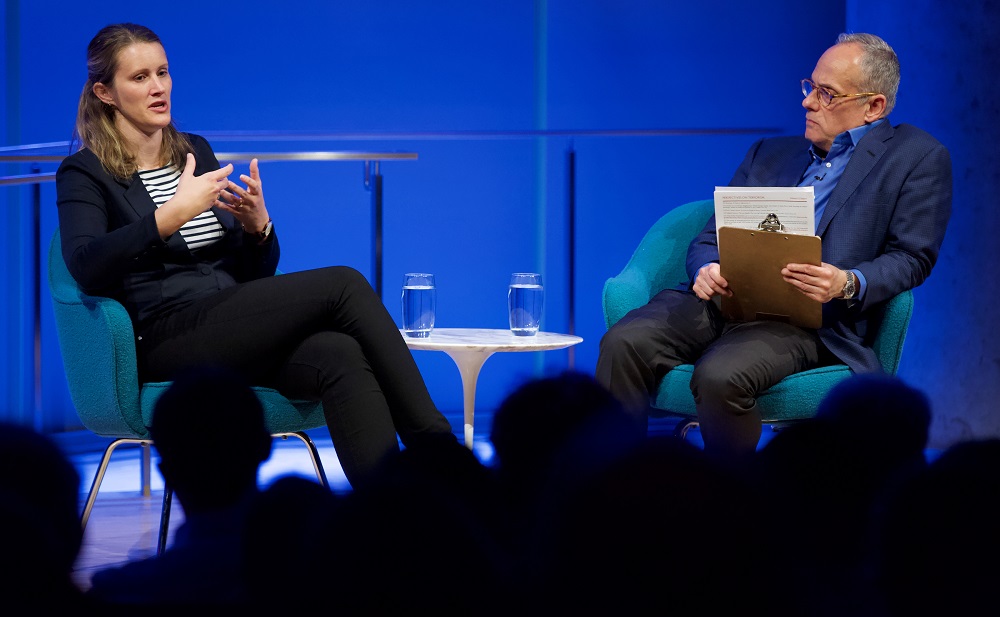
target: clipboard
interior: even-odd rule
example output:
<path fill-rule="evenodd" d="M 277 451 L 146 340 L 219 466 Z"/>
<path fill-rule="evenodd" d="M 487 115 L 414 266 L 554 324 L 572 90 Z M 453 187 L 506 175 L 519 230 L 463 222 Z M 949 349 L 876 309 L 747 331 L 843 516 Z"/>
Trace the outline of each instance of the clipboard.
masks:
<path fill-rule="evenodd" d="M 721 296 L 721 309 L 724 316 L 733 321 L 774 320 L 806 328 L 819 328 L 822 324 L 822 303 L 809 298 L 784 280 L 779 272 L 788 263 L 821 264 L 821 240 L 819 236 L 794 234 L 770 230 L 762 224 L 760 230 L 721 226 L 717 231 L 720 260 L 720 273 L 727 281 L 733 293 L 731 297 Z"/>

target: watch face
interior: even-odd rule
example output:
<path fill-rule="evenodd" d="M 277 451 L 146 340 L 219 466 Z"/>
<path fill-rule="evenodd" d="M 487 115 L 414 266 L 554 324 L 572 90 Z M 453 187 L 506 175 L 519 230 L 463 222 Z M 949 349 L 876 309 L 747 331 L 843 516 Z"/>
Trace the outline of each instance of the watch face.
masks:
<path fill-rule="evenodd" d="M 271 221 L 269 221 L 263 230 L 257 234 L 258 238 L 262 240 L 266 239 L 270 234 L 273 225 Z"/>
<path fill-rule="evenodd" d="M 845 285 L 843 291 L 843 295 L 845 299 L 849 299 L 853 298 L 856 292 L 856 281 L 855 277 L 852 272 L 847 272 Z"/>

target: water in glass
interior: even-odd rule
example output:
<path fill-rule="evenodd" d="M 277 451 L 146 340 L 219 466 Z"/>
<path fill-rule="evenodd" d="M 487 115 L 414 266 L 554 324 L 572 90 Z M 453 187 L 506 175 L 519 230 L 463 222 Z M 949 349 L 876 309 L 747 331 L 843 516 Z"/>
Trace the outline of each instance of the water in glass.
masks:
<path fill-rule="evenodd" d="M 540 274 L 530 273 L 514 273 L 511 278 L 508 295 L 509 322 L 511 331 L 514 335 L 523 336 L 532 336 L 538 332 L 542 313 L 543 293 Z"/>
<path fill-rule="evenodd" d="M 436 297 L 436 291 L 433 274 L 405 274 L 401 297 L 403 328 L 405 334 L 411 337 L 422 338 L 429 336 L 433 329 L 435 321 Z"/>

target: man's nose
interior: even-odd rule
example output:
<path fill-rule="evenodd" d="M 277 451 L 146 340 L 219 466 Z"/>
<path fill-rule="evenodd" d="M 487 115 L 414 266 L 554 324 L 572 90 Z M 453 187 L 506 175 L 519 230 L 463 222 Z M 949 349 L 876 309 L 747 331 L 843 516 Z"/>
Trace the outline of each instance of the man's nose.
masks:
<path fill-rule="evenodd" d="M 814 89 L 807 95 L 803 98 L 802 105 L 805 109 L 814 110 L 819 107 L 818 100 L 818 95 L 817 90 Z"/>

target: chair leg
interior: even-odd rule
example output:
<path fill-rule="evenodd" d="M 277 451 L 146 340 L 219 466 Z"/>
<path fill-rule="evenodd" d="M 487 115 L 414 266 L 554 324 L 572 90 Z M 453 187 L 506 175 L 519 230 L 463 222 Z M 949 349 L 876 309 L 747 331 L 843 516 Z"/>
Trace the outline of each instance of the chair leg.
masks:
<path fill-rule="evenodd" d="M 141 493 L 143 497 L 151 497 L 151 449 L 148 442 L 143 443 L 140 462 L 141 488 Z"/>
<path fill-rule="evenodd" d="M 149 454 L 152 442 L 150 440 L 129 438 L 117 438 L 108 445 L 103 454 L 90 489 L 81 517 L 81 526 L 85 530 L 99 491 L 108 467 L 112 453 L 120 446 L 127 443 L 138 444 L 143 448 L 141 465 L 145 466 L 142 476 L 143 480 L 142 495 L 146 497 L 150 496 L 149 467 Z M 165 485 L 157 550 L 157 554 L 161 554 L 165 548 L 169 523 L 169 514 L 172 492 Z"/>
<path fill-rule="evenodd" d="M 329 489 L 329 485 L 318 450 L 310 437 L 304 432 L 289 432 L 287 433 L 277 433 L 272 436 L 286 439 L 293 436 L 301 440 L 308 448 L 319 483 Z M 157 546 L 157 555 L 161 555 L 166 548 L 173 491 L 165 482 Z"/>
<path fill-rule="evenodd" d="M 161 510 L 161 515 L 157 546 L 157 555 L 162 555 L 166 548 L 169 526 L 169 522 L 173 491 L 165 482 L 163 492 L 163 498 Z"/>
<path fill-rule="evenodd" d="M 674 435 L 682 439 L 686 439 L 687 434 L 690 429 L 699 426 L 698 421 L 690 418 L 684 418 L 677 424 L 674 430 Z"/>
<path fill-rule="evenodd" d="M 85 529 L 95 502 L 100 487 L 105 475 L 112 454 L 117 447 L 123 444 L 130 443 L 138 444 L 148 450 L 149 440 L 130 438 L 118 438 L 113 441 L 106 448 L 94 477 L 81 517 L 81 525 Z"/>
<path fill-rule="evenodd" d="M 326 488 L 330 488 L 317 448 L 307 433 L 300 431 L 293 432 L 277 433 L 272 436 L 286 439 L 293 436 L 301 440 L 307 447 L 309 451 L 317 478 L 321 485 Z"/>

